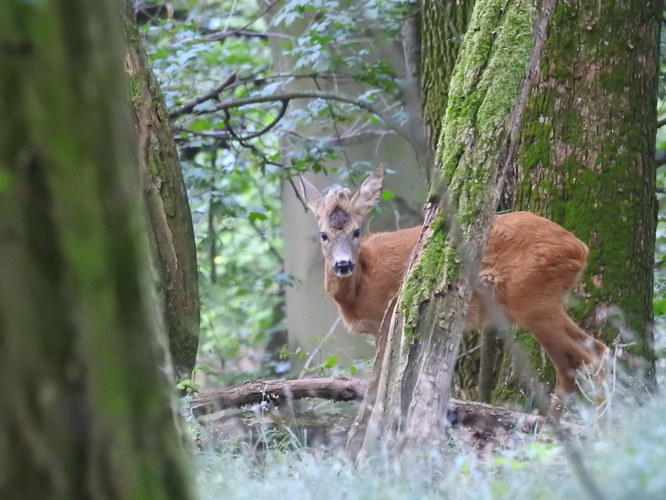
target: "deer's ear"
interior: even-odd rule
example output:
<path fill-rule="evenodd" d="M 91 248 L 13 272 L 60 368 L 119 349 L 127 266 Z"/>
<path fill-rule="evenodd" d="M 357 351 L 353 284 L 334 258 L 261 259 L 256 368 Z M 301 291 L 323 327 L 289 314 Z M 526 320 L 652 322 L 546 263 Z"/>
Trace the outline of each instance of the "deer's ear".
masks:
<path fill-rule="evenodd" d="M 352 208 L 357 215 L 361 217 L 365 216 L 369 210 L 375 206 L 379 200 L 383 186 L 384 171 L 382 167 L 378 167 L 362 184 L 357 192 L 353 197 L 351 201 Z"/>
<path fill-rule="evenodd" d="M 304 177 L 300 177 L 301 189 L 302 195 L 305 202 L 308 208 L 313 211 L 314 215 L 318 216 L 320 211 L 323 206 L 323 196 L 315 186 L 306 179 Z"/>

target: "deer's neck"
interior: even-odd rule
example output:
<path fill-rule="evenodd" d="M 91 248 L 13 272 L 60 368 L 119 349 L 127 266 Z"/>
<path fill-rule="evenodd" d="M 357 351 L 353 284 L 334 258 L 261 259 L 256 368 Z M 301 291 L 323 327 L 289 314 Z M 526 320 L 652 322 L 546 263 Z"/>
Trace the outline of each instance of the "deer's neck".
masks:
<path fill-rule="evenodd" d="M 347 326 L 353 332 L 377 334 L 389 304 L 398 292 L 409 260 L 409 256 L 418 238 L 421 228 L 419 226 L 390 233 L 377 233 L 369 235 L 362 239 L 355 271 L 351 276 L 344 278 L 337 277 L 331 267 L 327 265 L 325 279 L 326 290 L 336 302 Z"/>

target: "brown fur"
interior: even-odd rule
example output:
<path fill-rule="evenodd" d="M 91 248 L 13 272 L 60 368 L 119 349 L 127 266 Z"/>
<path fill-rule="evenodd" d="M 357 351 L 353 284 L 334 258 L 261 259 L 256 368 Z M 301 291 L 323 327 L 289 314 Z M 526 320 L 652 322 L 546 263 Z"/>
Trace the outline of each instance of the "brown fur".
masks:
<path fill-rule="evenodd" d="M 603 377 L 607 347 L 580 329 L 567 314 L 564 305 L 566 295 L 576 282 L 587 261 L 588 247 L 558 224 L 529 212 L 515 212 L 496 215 L 482 260 L 478 287 L 485 287 L 509 322 L 519 325 L 533 334 L 554 364 L 556 372 L 556 390 L 548 415 L 557 422 L 568 397 L 574 391 L 576 371 L 584 365 L 596 367 Z M 353 231 L 359 227 L 367 211 L 377 202 L 384 173 L 378 169 L 367 179 L 353 198 L 349 200 L 349 190 L 337 189 L 323 197 L 311 184 L 303 180 L 304 197 L 315 213 L 321 231 L 328 236 L 322 244 L 326 261 L 325 280 L 326 290 L 334 299 L 347 326 L 351 331 L 377 335 L 388 305 L 396 295 L 403 280 L 412 250 L 416 244 L 421 230 L 420 226 L 393 232 L 371 234 L 361 238 L 353 238 Z M 475 293 L 471 299 L 465 330 L 477 329 L 491 323 L 490 315 L 479 294 Z M 355 268 L 350 275 L 339 276 L 334 269 L 336 252 L 346 255 L 349 251 L 355 257 Z M 349 214 L 349 222 L 344 228 L 330 222 L 340 221 L 340 216 L 330 217 L 336 210 Z"/>

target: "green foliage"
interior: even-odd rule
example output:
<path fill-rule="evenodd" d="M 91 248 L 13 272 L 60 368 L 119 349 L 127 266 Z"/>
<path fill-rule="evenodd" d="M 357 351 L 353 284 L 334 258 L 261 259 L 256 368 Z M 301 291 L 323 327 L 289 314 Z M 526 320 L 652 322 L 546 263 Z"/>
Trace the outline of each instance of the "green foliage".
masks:
<path fill-rule="evenodd" d="M 370 53 L 384 53 L 376 46 L 389 43 L 398 34 L 400 17 L 409 2 L 378 0 L 367 2 L 346 2 L 330 1 L 306 2 L 295 0 L 273 4 L 268 8 L 246 0 L 238 2 L 175 2 L 175 8 L 188 8 L 186 20 L 158 19 L 144 26 L 143 32 L 150 46 L 151 60 L 164 92 L 168 108 L 173 109 L 213 89 L 233 74 L 236 79 L 221 90 L 217 96 L 197 105 L 193 111 L 176 117 L 175 122 L 179 142 L 183 148 L 222 147 L 231 149 L 240 155 L 250 153 L 260 168 L 279 167 L 287 177 L 308 170 L 321 171 L 326 169 L 326 162 L 343 154 L 338 144 L 342 132 L 338 125 L 346 124 L 345 135 L 361 133 L 379 117 L 359 111 L 357 103 L 326 99 L 289 100 L 289 114 L 281 117 L 281 95 L 287 95 L 306 86 L 322 93 L 339 83 L 358 82 L 358 95 L 348 97 L 360 103 L 376 101 L 381 93 L 386 114 L 379 119 L 400 124 L 408 118 L 402 107 L 394 105 L 400 91 L 397 73 L 389 59 L 370 57 Z M 283 59 L 291 61 L 293 72 L 288 73 L 272 70 L 278 64 L 270 59 L 270 43 L 279 44 Z M 307 137 L 294 130 L 329 129 L 333 127 L 331 137 Z M 269 99 L 267 102 L 220 108 L 220 103 L 227 105 L 241 99 Z M 275 135 L 281 138 L 282 148 L 276 153 Z"/>
<path fill-rule="evenodd" d="M 291 278 L 282 271 L 282 242 L 279 232 L 280 223 L 279 184 L 276 174 L 264 174 L 250 162 L 246 163 L 223 149 L 212 152 L 199 152 L 192 161 L 184 162 L 184 172 L 190 195 L 197 242 L 202 300 L 202 333 L 201 352 L 207 355 L 203 359 L 217 360 L 228 376 L 226 381 L 230 383 L 249 371 L 239 365 L 244 360 L 254 357 L 254 361 L 245 365 L 250 367 L 248 376 L 256 376 L 253 370 L 260 365 L 261 357 L 256 351 L 268 341 L 271 333 L 282 328 L 283 317 L 280 306 L 283 299 L 284 287 L 290 284 Z"/>
<path fill-rule="evenodd" d="M 327 171 L 329 162 L 343 155 L 339 137 L 359 135 L 382 121 L 401 124 L 407 116 L 399 102 L 399 77 L 388 58 L 369 55 L 387 53 L 376 46 L 390 44 L 399 31 L 400 17 L 410 3 L 392 0 L 373 0 L 366 2 L 292 0 L 270 4 L 245 0 L 204 2 L 193 0 L 170 2 L 176 15 L 170 18 L 163 9 L 144 22 L 141 31 L 148 46 L 149 56 L 171 112 L 216 88 L 220 91 L 172 117 L 194 219 L 200 270 L 202 322 L 199 372 L 209 378 L 222 371 L 224 383 L 270 374 L 260 351 L 284 327 L 283 294 L 293 279 L 283 273 L 280 228 L 280 183 L 304 171 Z M 304 99 L 279 98 L 304 88 L 322 92 L 353 81 L 358 94 L 347 96 L 347 102 L 322 98 Z M 340 177 L 342 181 L 355 180 L 376 166 L 365 161 L 350 165 Z M 313 360 L 310 369 L 320 374 L 343 369 L 333 360 Z M 280 61 L 271 61 L 271 44 L 277 45 L 292 72 L 277 71 Z M 361 108 L 368 103 L 387 115 L 379 117 Z M 303 130 L 328 130 L 330 134 L 304 135 Z M 274 366 L 281 363 L 277 354 Z"/>

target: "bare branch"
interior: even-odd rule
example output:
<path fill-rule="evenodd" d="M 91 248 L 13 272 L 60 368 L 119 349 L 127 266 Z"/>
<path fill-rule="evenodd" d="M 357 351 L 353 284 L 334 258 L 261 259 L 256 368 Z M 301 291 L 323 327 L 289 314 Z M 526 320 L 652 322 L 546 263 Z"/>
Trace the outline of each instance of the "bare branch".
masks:
<path fill-rule="evenodd" d="M 220 30 L 215 30 L 215 31 L 204 28 L 199 28 L 200 32 L 208 35 L 207 39 L 211 41 L 217 41 L 226 39 L 227 37 L 236 36 L 241 36 L 266 39 L 271 38 L 293 39 L 294 37 L 283 33 L 266 31 L 262 32 L 248 29 Z"/>
<path fill-rule="evenodd" d="M 302 205 L 305 211 L 307 211 L 308 210 L 306 202 L 303 199 L 301 195 L 300 191 L 295 184 L 292 177 L 290 177 L 287 179 L 291 186 L 296 197 Z"/>
<path fill-rule="evenodd" d="M 657 124 L 657 128 L 661 128 L 662 126 L 666 125 L 666 117 L 659 120 L 658 120 Z"/>
<path fill-rule="evenodd" d="M 182 105 L 175 108 L 169 112 L 169 118 L 173 119 L 191 112 L 196 106 L 208 100 L 215 98 L 224 90 L 230 86 L 235 82 L 237 77 L 235 73 L 233 73 L 219 85 L 215 87 L 208 92 Z"/>
<path fill-rule="evenodd" d="M 226 130 L 209 132 L 207 131 L 195 131 L 185 128 L 179 129 L 187 133 L 204 137 L 208 137 L 220 139 L 228 141 L 235 140 L 242 143 L 245 141 L 256 138 L 270 131 L 284 116 L 288 107 L 288 101 L 282 101 L 282 108 L 276 117 L 266 126 L 259 130 L 244 136 L 240 136 L 234 132 L 230 124 L 228 116 L 225 121 L 227 128 Z"/>
<path fill-rule="evenodd" d="M 209 33 L 209 39 L 214 40 L 220 40 L 233 35 L 239 34 L 246 30 L 253 24 L 260 19 L 272 9 L 279 1 L 275 0 L 269 3 L 268 3 L 267 7 L 260 12 L 252 19 L 243 26 L 237 29 L 233 30 L 225 30 L 217 31 Z M 201 28 L 200 31 L 205 32 Z"/>
<path fill-rule="evenodd" d="M 360 108 L 376 116 L 380 119 L 390 128 L 407 139 L 410 143 L 414 143 L 412 135 L 399 123 L 386 115 L 370 103 L 348 96 L 331 92 L 313 91 L 303 91 L 269 95 L 261 95 L 235 99 L 231 99 L 220 102 L 216 105 L 216 111 L 230 109 L 255 104 L 278 101 L 289 101 L 299 99 L 317 99 L 332 100 L 351 104 Z M 207 114 L 212 111 L 206 110 L 197 114 Z"/>
<path fill-rule="evenodd" d="M 266 133 L 272 129 L 284 116 L 287 110 L 289 102 L 288 100 L 281 101 L 282 107 L 280 111 L 276 117 L 270 123 L 260 130 L 255 132 L 239 138 L 238 140 L 242 141 L 246 141 L 260 136 Z"/>

